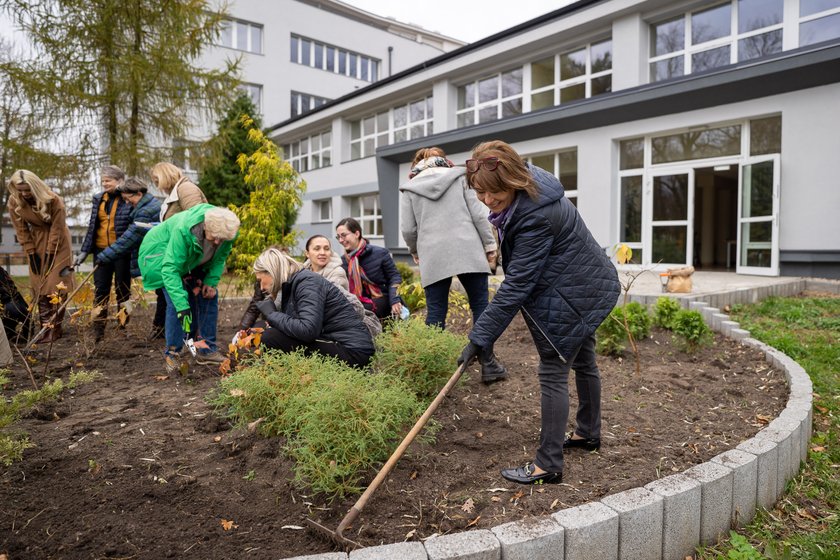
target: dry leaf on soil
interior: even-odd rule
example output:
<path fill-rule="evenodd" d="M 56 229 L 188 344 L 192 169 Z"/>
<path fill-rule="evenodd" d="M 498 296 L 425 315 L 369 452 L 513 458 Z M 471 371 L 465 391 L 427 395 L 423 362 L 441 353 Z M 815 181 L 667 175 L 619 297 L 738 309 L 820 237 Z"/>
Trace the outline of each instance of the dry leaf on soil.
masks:
<path fill-rule="evenodd" d="M 468 498 L 462 506 L 461 510 L 467 513 L 471 513 L 475 508 L 474 502 L 472 498 Z"/>
<path fill-rule="evenodd" d="M 233 529 L 238 528 L 238 525 L 235 524 L 233 520 L 231 520 L 221 519 L 221 525 L 224 531 L 227 531 Z"/>

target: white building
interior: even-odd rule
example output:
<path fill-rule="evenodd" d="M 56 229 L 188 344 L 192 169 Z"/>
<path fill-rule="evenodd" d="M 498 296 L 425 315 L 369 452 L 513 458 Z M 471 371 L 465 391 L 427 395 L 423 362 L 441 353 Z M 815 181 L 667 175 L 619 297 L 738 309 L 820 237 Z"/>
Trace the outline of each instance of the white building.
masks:
<path fill-rule="evenodd" d="M 584 0 L 397 73 L 273 127 L 272 135 L 308 183 L 308 193 L 297 224 L 307 234 L 332 234 L 336 221 L 350 215 L 362 222 L 366 236 L 399 254 L 406 254 L 399 230 L 399 184 L 406 180 L 410 160 L 417 148 L 433 145 L 443 147 L 456 163 L 463 163 L 473 145 L 488 139 L 505 139 L 532 162 L 558 175 L 596 238 L 608 250 L 622 241 L 634 248 L 634 261 L 643 266 L 692 264 L 705 269 L 726 269 L 749 274 L 840 277 L 840 162 L 840 0 L 732 0 L 726 1 Z"/>

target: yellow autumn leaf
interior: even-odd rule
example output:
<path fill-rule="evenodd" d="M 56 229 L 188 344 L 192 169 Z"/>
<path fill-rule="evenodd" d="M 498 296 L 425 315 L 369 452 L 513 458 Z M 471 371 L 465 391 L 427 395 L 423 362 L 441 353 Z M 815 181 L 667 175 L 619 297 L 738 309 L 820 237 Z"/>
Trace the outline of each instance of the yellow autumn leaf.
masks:
<path fill-rule="evenodd" d="M 63 281 L 61 281 L 56 285 L 56 289 L 60 291 L 65 291 L 67 290 L 67 286 L 65 285 Z"/>
<path fill-rule="evenodd" d="M 62 300 L 60 295 L 55 292 L 48 295 L 51 304 L 56 304 L 54 305 L 60 304 Z"/>
<path fill-rule="evenodd" d="M 632 260 L 633 253 L 631 248 L 623 243 L 618 246 L 615 253 L 616 259 L 619 264 L 626 264 Z"/>
<path fill-rule="evenodd" d="M 238 525 L 235 524 L 233 520 L 231 520 L 221 519 L 221 525 L 223 529 L 223 530 L 227 531 L 233 529 L 238 528 Z"/>
<path fill-rule="evenodd" d="M 261 338 L 261 333 L 256 333 L 254 336 L 253 341 L 253 345 L 258 348 L 260 346 Z"/>
<path fill-rule="evenodd" d="M 128 315 L 125 309 L 126 308 L 121 308 L 117 314 L 116 316 L 120 325 L 125 327 L 125 325 L 128 320 Z"/>

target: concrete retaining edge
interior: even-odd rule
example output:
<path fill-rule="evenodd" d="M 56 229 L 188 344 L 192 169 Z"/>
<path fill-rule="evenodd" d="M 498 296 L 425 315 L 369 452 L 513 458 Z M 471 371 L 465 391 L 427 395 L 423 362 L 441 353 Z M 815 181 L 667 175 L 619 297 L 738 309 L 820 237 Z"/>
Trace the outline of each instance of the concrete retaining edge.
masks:
<path fill-rule="evenodd" d="M 438 560 L 499 560 L 548 557 L 537 552 L 552 549 L 551 558 L 566 560 L 617 560 L 627 558 L 642 560 L 684 560 L 697 545 L 712 543 L 728 534 L 729 527 L 742 525 L 754 516 L 755 507 L 770 508 L 783 493 L 786 485 L 798 472 L 806 458 L 812 431 L 813 386 L 807 372 L 787 355 L 753 338 L 720 310 L 738 303 L 754 303 L 771 296 L 792 296 L 807 290 L 840 293 L 840 282 L 799 279 L 791 282 L 758 288 L 707 295 L 700 298 L 680 297 L 683 307 L 699 311 L 711 328 L 745 345 L 761 350 L 770 364 L 784 372 L 790 389 L 789 399 L 783 412 L 765 428 L 736 447 L 682 473 L 660 479 L 645 486 L 554 513 L 542 518 L 522 520 L 490 528 L 430 538 L 423 543 L 411 543 L 411 549 L 389 545 L 369 547 L 350 553 L 330 553 L 294 557 L 288 560 Z M 656 546 L 639 539 L 639 526 L 662 538 Z M 643 296 L 633 301 L 652 306 L 660 296 Z"/>

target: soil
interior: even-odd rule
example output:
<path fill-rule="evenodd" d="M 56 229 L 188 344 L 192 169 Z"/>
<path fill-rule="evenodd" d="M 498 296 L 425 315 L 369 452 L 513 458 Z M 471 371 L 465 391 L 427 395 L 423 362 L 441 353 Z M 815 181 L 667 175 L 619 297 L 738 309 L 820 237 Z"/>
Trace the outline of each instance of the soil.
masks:
<path fill-rule="evenodd" d="M 334 529 L 353 504 L 355 497 L 328 503 L 291 484 L 292 463 L 282 453 L 282 438 L 266 439 L 217 419 L 204 397 L 218 383 L 218 372 L 199 367 L 186 376 L 164 376 L 161 341 L 145 342 L 151 320 L 139 312 L 124 331 L 109 329 L 104 345 L 88 356 L 89 338 L 73 325 L 53 348 L 49 366 L 51 377 L 66 377 L 73 369 L 97 369 L 104 377 L 64 395 L 57 403 L 40 407 L 15 426 L 28 433 L 36 447 L 25 452 L 24 460 L 0 471 L 0 552 L 11 560 L 121 558 L 276 558 L 332 551 L 337 548 L 302 527 L 309 516 Z M 599 359 L 603 380 L 603 445 L 599 453 L 567 452 L 563 484 L 538 487 L 516 486 L 499 477 L 499 469 L 532 460 L 539 436 L 539 393 L 534 346 L 523 322 L 518 317 L 496 345 L 497 356 L 509 367 L 510 379 L 486 388 L 475 371 L 453 391 L 434 416 L 441 426 L 434 445 L 414 444 L 345 535 L 366 546 L 426 538 L 432 535 L 489 527 L 566 508 L 647 483 L 705 461 L 750 437 L 783 409 L 788 393 L 782 372 L 767 365 L 762 354 L 718 336 L 713 345 L 689 356 L 672 345 L 669 333 L 657 330 L 640 344 L 642 371 L 637 377 L 633 357 Z M 230 340 L 245 303 L 222 303 L 219 340 Z M 19 360 L 12 368 L 12 383 L 4 388 L 7 395 L 32 386 Z M 38 350 L 33 370 L 41 384 L 47 349 Z M 573 411 L 576 406 L 574 384 L 570 382 Z"/>

